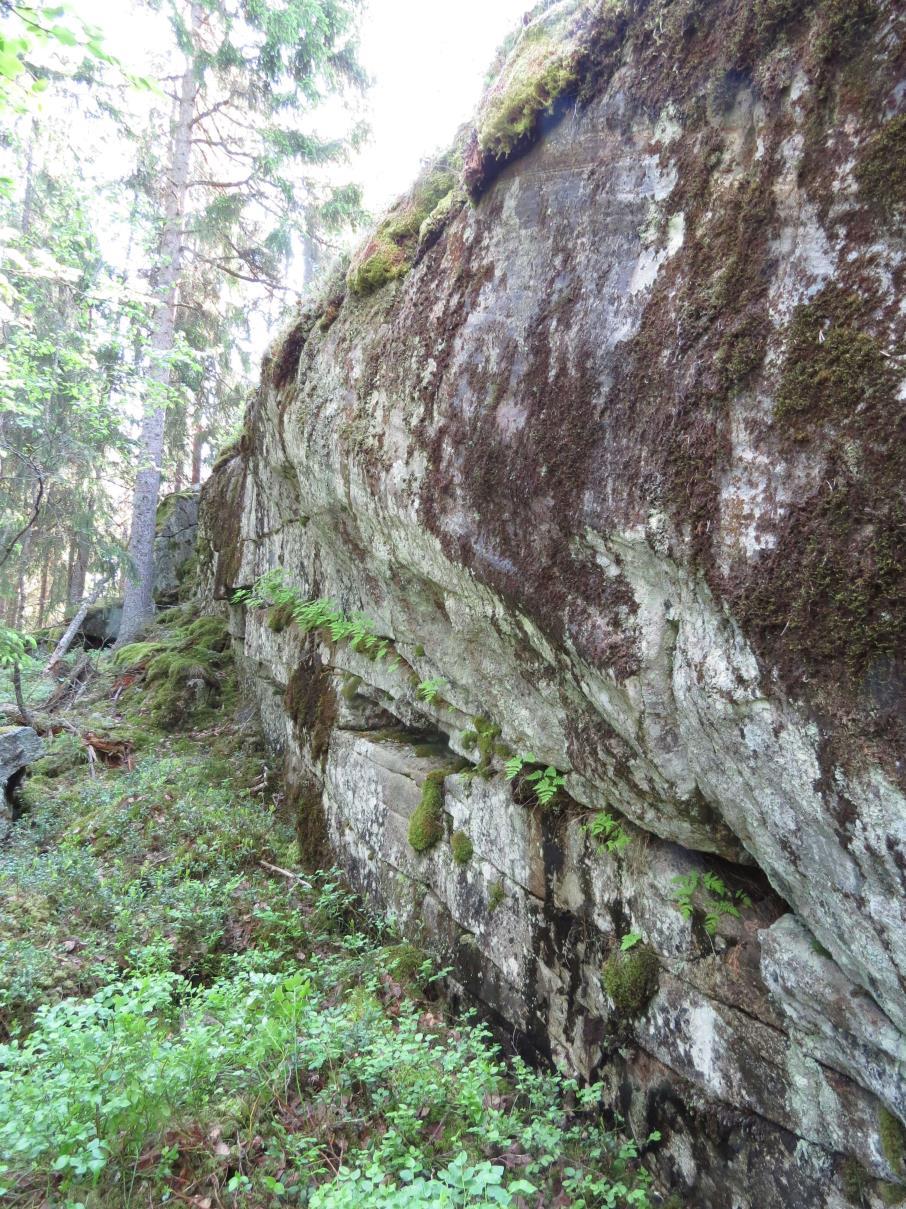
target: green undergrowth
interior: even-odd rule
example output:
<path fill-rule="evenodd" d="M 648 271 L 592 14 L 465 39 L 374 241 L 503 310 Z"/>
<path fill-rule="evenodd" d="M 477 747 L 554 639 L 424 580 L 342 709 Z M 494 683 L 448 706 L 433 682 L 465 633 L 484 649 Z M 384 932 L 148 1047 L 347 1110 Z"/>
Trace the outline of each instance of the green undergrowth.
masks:
<path fill-rule="evenodd" d="M 25 810 L 0 853 L 0 1199 L 13 1206 L 98 1209 L 167 1205 L 358 1207 L 534 1205 L 647 1206 L 650 1198 L 638 1146 L 603 1125 L 600 1087 L 581 1089 L 569 1080 L 506 1059 L 475 1018 L 448 1017 L 430 958 L 364 910 L 334 870 L 303 874 L 297 858 L 292 800 L 284 801 L 257 736 L 222 707 L 204 729 L 185 727 L 179 736 L 157 726 L 147 705 L 153 662 L 191 640 L 218 654 L 217 673 L 229 677 L 228 655 L 213 644 L 214 632 L 181 612 L 154 626 L 141 659 L 103 654 L 93 685 L 68 715 L 74 725 L 135 736 L 134 768 L 94 766 L 65 757 L 66 740 L 56 739 L 27 782 Z"/>
<path fill-rule="evenodd" d="M 173 731 L 186 722 L 198 723 L 208 719 L 235 696 L 235 679 L 232 672 L 229 631 L 222 617 L 195 617 L 189 609 L 178 607 L 168 611 L 156 625 L 150 627 L 143 640 L 121 647 L 113 656 L 113 666 L 127 673 L 141 673 L 146 707 L 154 726 Z"/>

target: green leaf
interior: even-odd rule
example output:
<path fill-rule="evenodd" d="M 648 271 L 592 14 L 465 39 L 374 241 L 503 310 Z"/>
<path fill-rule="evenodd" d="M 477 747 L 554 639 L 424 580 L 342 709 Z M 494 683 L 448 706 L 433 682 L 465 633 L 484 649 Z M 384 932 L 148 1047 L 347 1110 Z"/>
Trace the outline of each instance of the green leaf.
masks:
<path fill-rule="evenodd" d="M 65 26 L 56 23 L 49 31 L 52 37 L 62 44 L 68 46 L 75 46 L 79 43 L 75 34 Z"/>
<path fill-rule="evenodd" d="M 631 949 L 642 940 L 642 933 L 630 932 L 623 936 L 620 943 L 620 947 L 621 951 L 627 951 Z"/>

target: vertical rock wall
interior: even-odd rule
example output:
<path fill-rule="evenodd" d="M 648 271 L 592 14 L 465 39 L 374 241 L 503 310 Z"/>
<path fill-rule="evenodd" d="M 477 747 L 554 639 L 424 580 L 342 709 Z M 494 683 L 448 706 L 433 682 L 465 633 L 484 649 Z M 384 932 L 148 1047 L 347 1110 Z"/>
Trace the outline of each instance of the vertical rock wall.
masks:
<path fill-rule="evenodd" d="M 340 861 L 364 893 L 450 963 L 461 986 L 507 1024 L 518 1043 L 609 1083 L 613 1104 L 639 1133 L 664 1132 L 654 1162 L 685 1204 L 721 1209 L 892 1204 L 906 1194 L 906 885 L 906 809 L 903 780 L 906 523 L 903 396 L 904 16 L 894 3 L 782 1 L 593 4 L 561 0 L 527 23 L 507 50 L 473 126 L 419 181 L 271 350 L 243 438 L 203 491 L 200 569 L 211 608 L 277 566 L 300 594 L 368 617 L 390 648 L 381 660 L 294 623 L 286 610 L 230 608 L 237 649 L 271 743 L 284 753 L 308 852 Z M 525 774 L 510 783 L 502 766 L 515 751 L 565 778 L 552 804 L 540 807 Z"/>

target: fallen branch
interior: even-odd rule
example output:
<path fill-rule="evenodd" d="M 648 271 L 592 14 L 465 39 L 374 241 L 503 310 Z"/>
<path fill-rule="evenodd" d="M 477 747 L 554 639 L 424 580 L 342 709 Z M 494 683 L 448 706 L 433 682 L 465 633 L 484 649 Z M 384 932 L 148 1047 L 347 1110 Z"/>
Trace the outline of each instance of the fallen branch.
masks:
<path fill-rule="evenodd" d="M 53 677 L 58 676 L 60 664 L 82 624 L 88 611 L 97 601 L 109 583 L 111 577 L 109 576 L 101 580 L 90 596 L 84 598 L 79 608 L 64 632 L 44 669 L 44 674 Z"/>
<path fill-rule="evenodd" d="M 301 875 L 274 865 L 262 859 L 257 863 L 266 869 L 281 875 L 286 878 L 300 882 L 305 889 L 310 890 L 312 889 L 311 883 Z"/>

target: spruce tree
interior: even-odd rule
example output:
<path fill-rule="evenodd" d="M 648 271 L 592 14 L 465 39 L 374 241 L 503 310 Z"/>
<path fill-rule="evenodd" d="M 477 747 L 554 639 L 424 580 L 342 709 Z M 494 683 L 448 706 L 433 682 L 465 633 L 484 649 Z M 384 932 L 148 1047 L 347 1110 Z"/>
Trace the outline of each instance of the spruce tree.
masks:
<path fill-rule="evenodd" d="M 322 167 L 344 158 L 358 131 L 344 138 L 322 139 L 310 129 L 311 114 L 324 99 L 363 84 L 354 41 L 359 0 L 170 0 L 170 18 L 184 64 L 178 78 L 164 176 L 165 195 L 154 275 L 157 299 L 150 343 L 150 359 L 129 543 L 130 567 L 118 644 L 131 642 L 153 611 L 153 546 L 179 303 L 191 267 L 203 264 L 227 280 L 256 283 L 277 289 L 296 234 L 313 235 L 358 213 L 358 191 L 325 187 Z"/>

